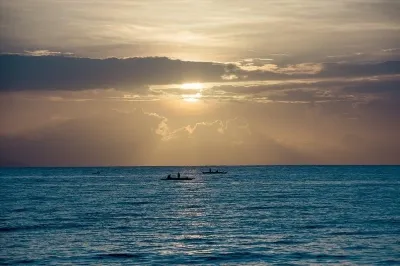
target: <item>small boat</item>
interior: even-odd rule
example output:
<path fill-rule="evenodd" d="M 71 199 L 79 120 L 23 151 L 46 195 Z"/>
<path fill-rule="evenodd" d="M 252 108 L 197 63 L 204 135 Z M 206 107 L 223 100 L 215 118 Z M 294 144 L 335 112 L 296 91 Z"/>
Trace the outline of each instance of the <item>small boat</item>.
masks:
<path fill-rule="evenodd" d="M 215 170 L 217 171 L 211 171 L 211 169 L 208 171 L 203 172 L 205 171 L 201 172 L 204 174 L 225 174 L 228 172 L 224 171 Z"/>
<path fill-rule="evenodd" d="M 160 180 L 192 180 L 195 178 L 184 176 L 186 177 L 167 177 Z"/>

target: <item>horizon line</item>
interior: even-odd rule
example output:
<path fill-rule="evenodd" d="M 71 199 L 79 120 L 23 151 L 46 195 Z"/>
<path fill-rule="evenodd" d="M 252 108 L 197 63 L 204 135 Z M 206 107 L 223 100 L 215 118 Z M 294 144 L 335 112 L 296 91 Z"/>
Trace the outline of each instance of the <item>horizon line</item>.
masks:
<path fill-rule="evenodd" d="M 179 167 L 181 168 L 186 167 L 202 167 L 206 168 L 215 167 L 283 167 L 287 166 L 298 167 L 317 166 L 320 167 L 355 166 L 400 166 L 400 164 L 249 164 L 225 165 L 221 164 L 221 165 L 216 164 L 214 165 L 109 165 L 89 166 L 91 165 L 85 166 L 0 166 L 0 169 L 5 168 L 128 168 L 151 167 L 158 167 L 162 168 Z"/>

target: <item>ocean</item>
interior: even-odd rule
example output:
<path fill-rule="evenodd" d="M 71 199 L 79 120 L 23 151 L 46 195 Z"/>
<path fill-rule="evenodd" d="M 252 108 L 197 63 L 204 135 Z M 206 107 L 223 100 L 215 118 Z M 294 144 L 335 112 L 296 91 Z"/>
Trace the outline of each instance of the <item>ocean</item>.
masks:
<path fill-rule="evenodd" d="M 246 166 L 224 167 L 212 167 L 229 172 L 224 175 L 202 175 L 201 170 L 206 171 L 209 167 L 116 167 L 94 168 L 0 168 L 0 264 L 17 265 L 225 265 L 400 265 L 400 166 Z M 184 181 L 160 180 L 170 174 L 175 175 L 178 171 L 183 175 L 196 178 Z"/>

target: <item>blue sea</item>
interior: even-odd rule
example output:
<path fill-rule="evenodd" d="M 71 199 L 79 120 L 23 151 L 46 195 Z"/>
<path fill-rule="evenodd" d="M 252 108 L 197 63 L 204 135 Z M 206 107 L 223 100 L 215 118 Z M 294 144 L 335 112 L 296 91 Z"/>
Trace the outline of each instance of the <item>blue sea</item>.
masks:
<path fill-rule="evenodd" d="M 193 264 L 204 265 L 389 265 L 400 265 L 400 166 L 237 166 L 212 168 L 229 171 L 224 175 L 201 175 L 209 167 L 118 167 L 96 168 L 0 168 L 0 263 L 7 265 L 185 265 Z M 175 175 L 178 171 L 184 176 L 190 176 L 196 179 L 184 181 L 160 180 L 170 173 Z"/>

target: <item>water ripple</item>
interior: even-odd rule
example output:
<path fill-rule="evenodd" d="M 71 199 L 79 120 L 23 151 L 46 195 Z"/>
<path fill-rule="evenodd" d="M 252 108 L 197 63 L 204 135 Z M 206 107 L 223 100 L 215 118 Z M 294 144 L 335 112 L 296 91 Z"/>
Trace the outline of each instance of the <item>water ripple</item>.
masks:
<path fill-rule="evenodd" d="M 252 166 L 248 167 L 224 167 L 229 173 L 222 177 L 206 177 L 201 175 L 201 168 L 191 167 L 172 168 L 166 167 L 64 168 L 38 168 L 0 169 L 0 264 L 61 265 L 169 265 L 186 265 L 190 264 L 207 265 L 322 265 L 326 264 L 363 265 L 399 265 L 400 181 L 400 167 L 324 167 Z M 179 172 L 196 178 L 188 182 L 169 182 L 160 180 L 167 172 Z M 94 178 L 91 173 L 98 171 L 102 173 Z"/>

